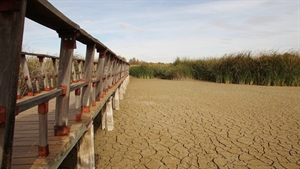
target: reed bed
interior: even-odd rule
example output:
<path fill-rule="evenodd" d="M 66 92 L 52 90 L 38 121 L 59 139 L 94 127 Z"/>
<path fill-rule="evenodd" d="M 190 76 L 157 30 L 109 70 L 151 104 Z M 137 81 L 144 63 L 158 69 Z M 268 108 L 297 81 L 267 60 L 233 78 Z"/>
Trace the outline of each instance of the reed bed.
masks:
<path fill-rule="evenodd" d="M 293 51 L 282 53 L 272 51 L 270 52 L 260 52 L 254 54 L 250 52 L 242 52 L 224 55 L 222 58 L 216 58 L 198 59 L 178 58 L 171 64 L 157 64 L 143 63 L 140 65 L 131 66 L 130 71 L 130 75 L 140 78 L 151 78 L 172 79 L 181 80 L 189 78 L 200 80 L 210 81 L 219 83 L 234 84 L 241 84 L 275 86 L 300 86 L 300 56 L 299 52 Z"/>

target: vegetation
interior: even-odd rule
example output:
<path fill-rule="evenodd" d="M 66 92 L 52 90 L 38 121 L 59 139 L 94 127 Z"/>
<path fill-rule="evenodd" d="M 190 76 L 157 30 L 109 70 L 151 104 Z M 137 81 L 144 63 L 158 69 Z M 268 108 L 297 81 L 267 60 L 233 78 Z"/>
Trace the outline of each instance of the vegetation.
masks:
<path fill-rule="evenodd" d="M 175 79 L 180 80 L 189 78 L 227 84 L 231 83 L 238 84 L 251 84 L 273 86 L 300 86 L 300 52 L 291 51 L 286 53 L 268 52 L 262 52 L 254 55 L 250 52 L 243 52 L 225 55 L 221 58 L 196 59 L 196 60 L 184 58 L 182 59 L 178 58 L 171 64 L 151 64 L 143 62 L 139 65 L 131 66 L 130 71 L 130 75 L 140 78 L 148 78 Z"/>

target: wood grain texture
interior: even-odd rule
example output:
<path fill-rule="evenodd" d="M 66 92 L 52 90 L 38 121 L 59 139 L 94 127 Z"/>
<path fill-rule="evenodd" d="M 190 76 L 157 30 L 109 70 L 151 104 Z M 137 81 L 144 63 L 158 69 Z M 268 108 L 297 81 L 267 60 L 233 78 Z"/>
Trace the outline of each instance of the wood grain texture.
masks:
<path fill-rule="evenodd" d="M 25 14 L 26 4 L 26 0 L 22 1 L 18 0 L 16 6 L 21 10 L 13 11 L 1 11 L 0 14 L 0 60 L 1 66 L 0 77 L 0 89 L 1 93 L 0 98 L 0 107 L 5 108 L 5 122 L 4 127 L 0 127 L 0 168 L 10 168 L 11 163 L 12 151 L 12 146 L 14 130 L 15 116 L 15 110 L 17 95 L 18 79 L 20 60 L 22 42 L 24 25 Z M 7 3 L 13 3 L 12 1 Z"/>

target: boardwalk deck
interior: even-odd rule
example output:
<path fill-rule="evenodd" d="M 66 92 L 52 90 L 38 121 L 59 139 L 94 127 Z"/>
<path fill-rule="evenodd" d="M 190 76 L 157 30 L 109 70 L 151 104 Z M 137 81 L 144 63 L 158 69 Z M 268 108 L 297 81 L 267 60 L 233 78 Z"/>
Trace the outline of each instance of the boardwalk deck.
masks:
<path fill-rule="evenodd" d="M 75 104 L 76 106 L 75 92 L 72 92 L 70 96 L 70 101 L 69 122 L 68 126 L 70 130 L 70 134 L 67 136 L 54 136 L 55 114 L 55 106 L 56 100 L 52 99 L 49 103 L 48 124 L 48 141 L 50 153 L 46 158 L 39 158 L 38 150 L 39 136 L 39 121 L 38 116 L 37 107 L 32 108 L 25 111 L 16 116 L 12 160 L 12 169 L 41 168 L 57 168 L 84 133 L 88 129 L 90 122 L 93 122 L 94 117 L 97 116 L 100 111 L 105 104 L 108 99 L 115 91 L 121 84 L 122 80 L 120 80 L 115 86 L 110 89 L 103 98 L 101 98 L 99 102 L 96 102 L 96 106 L 91 106 L 91 113 L 84 113 L 82 117 L 82 121 L 78 122 L 76 120 L 76 113 Z"/>

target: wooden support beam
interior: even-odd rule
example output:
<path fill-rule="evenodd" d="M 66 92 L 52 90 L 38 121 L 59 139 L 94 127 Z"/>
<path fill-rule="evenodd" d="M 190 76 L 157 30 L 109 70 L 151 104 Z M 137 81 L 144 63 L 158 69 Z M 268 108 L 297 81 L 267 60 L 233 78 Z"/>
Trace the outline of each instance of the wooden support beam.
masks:
<path fill-rule="evenodd" d="M 0 1 L 0 61 L 1 65 L 0 78 L 0 121 L 0 167 L 2 169 L 11 168 L 12 148 L 14 132 L 15 118 L 15 113 L 17 94 L 18 80 L 20 60 L 23 36 L 25 13 L 27 1 L 25 0 L 16 0 L 12 1 Z"/>
<path fill-rule="evenodd" d="M 86 56 L 84 68 L 84 73 L 85 81 L 88 82 L 88 85 L 83 87 L 82 89 L 81 106 L 81 111 L 82 113 L 86 113 L 90 112 L 91 98 L 90 100 L 91 94 L 91 85 L 92 75 L 93 63 L 94 55 L 96 44 L 89 44 L 88 46 L 87 44 Z"/>
<path fill-rule="evenodd" d="M 96 91 L 96 101 L 100 101 L 100 96 L 101 98 L 102 91 L 101 89 L 103 85 L 102 80 L 104 72 L 104 67 L 105 59 L 107 51 L 107 49 L 102 49 L 104 50 L 99 51 L 98 66 L 96 71 L 96 75 L 99 80 L 100 80 L 98 84 L 97 82 Z"/>
<path fill-rule="evenodd" d="M 95 168 L 95 164 L 94 147 L 94 126 L 92 123 L 91 125 L 87 131 L 84 134 L 77 144 L 77 164 L 76 168 L 78 169 L 82 168 L 93 169 Z"/>
<path fill-rule="evenodd" d="M 120 107 L 119 102 L 120 98 L 119 95 L 120 97 L 119 92 L 119 88 L 117 88 L 114 95 L 113 104 L 113 109 L 118 110 L 120 110 Z"/>
<path fill-rule="evenodd" d="M 22 66 L 24 77 L 27 79 L 25 79 L 26 81 L 28 93 L 26 94 L 29 96 L 33 96 L 34 94 L 32 83 L 30 74 L 26 60 L 26 57 L 23 53 L 21 56 L 21 68 Z"/>
<path fill-rule="evenodd" d="M 49 154 L 48 137 L 48 114 L 47 116 L 49 109 L 49 103 L 48 101 L 38 105 L 39 123 L 39 144 L 38 149 L 39 157 L 44 158 L 46 158 Z"/>
<path fill-rule="evenodd" d="M 56 101 L 55 122 L 54 131 L 55 136 L 69 135 L 68 122 L 69 103 L 70 89 L 71 75 L 71 71 L 73 56 L 73 52 L 76 47 L 76 38 L 78 35 L 76 31 L 70 31 L 66 32 L 59 32 L 59 36 L 61 37 L 61 47 L 60 54 L 59 67 L 57 84 L 57 88 L 61 88 L 63 85 L 66 91 L 65 94 L 57 97 Z"/>
<path fill-rule="evenodd" d="M 38 56 L 40 65 L 40 69 L 43 77 L 44 89 L 46 91 L 50 91 L 49 82 L 47 72 L 45 68 L 45 64 L 44 60 L 45 56 Z"/>
<path fill-rule="evenodd" d="M 110 54 L 106 56 L 108 57 L 106 58 L 107 60 L 106 65 L 105 63 L 104 73 L 106 76 L 106 78 L 103 85 L 103 91 L 106 92 L 107 92 L 109 84 L 109 77 L 110 79 L 109 75 L 111 67 L 111 63 L 112 63 L 110 58 L 113 56 Z"/>

